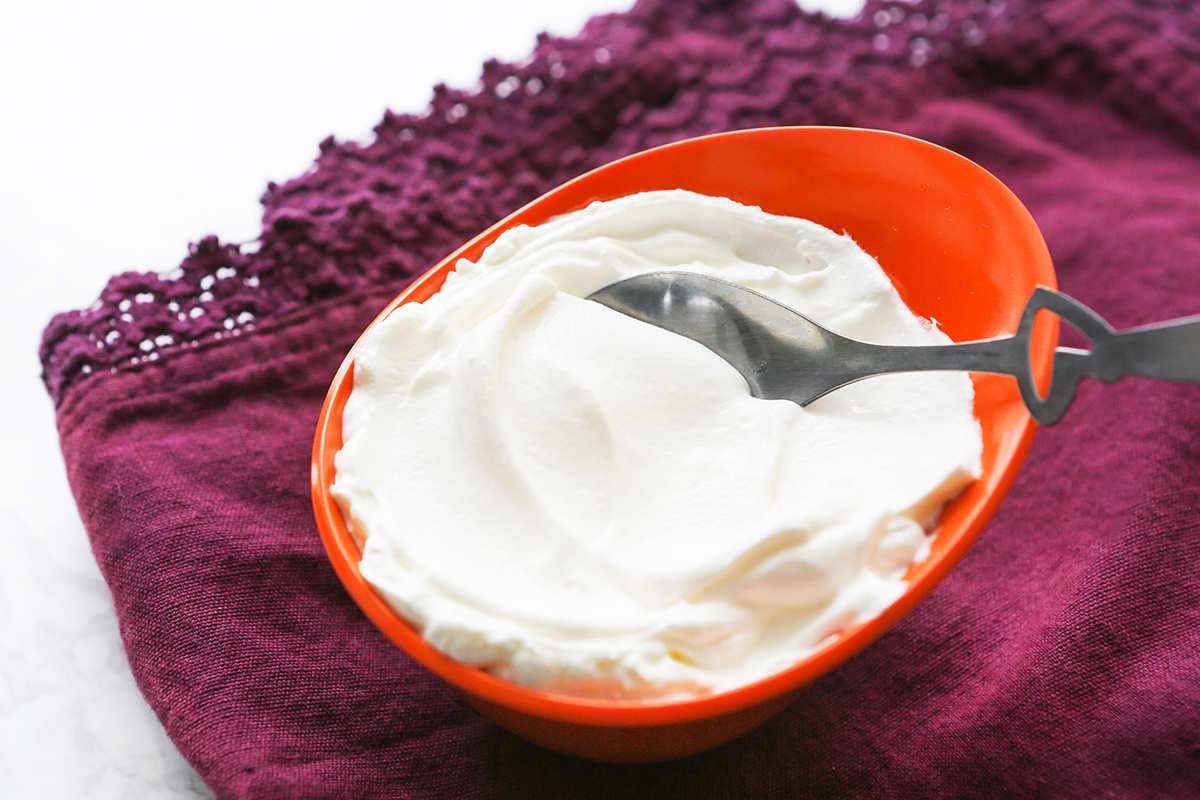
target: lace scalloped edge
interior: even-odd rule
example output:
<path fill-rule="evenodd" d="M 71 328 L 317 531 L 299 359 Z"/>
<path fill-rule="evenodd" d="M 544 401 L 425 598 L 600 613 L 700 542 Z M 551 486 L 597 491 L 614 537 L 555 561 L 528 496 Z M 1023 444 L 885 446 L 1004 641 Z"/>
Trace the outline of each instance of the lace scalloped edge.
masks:
<path fill-rule="evenodd" d="M 313 169 L 286 184 L 267 186 L 262 233 L 256 242 L 239 245 L 209 237 L 193 245 L 181 266 L 161 274 L 126 273 L 113 278 L 92 307 L 56 316 L 45 332 L 41 352 L 46 386 L 58 405 L 69 390 L 107 372 L 143 366 L 200 344 L 253 332 L 264 323 L 365 288 L 404 285 L 462 242 L 551 187 L 614 158 L 675 139 L 735 128 L 806 124 L 869 124 L 902 116 L 917 85 L 931 92 L 975 70 L 1017 81 L 1057 63 L 1065 50 L 1082 48 L 1098 64 L 1108 57 L 1146 63 L 1125 82 L 1141 80 L 1143 92 L 1130 91 L 1114 69 L 1112 93 L 1128 103 L 1160 91 L 1181 123 L 1200 133 L 1200 114 L 1180 98 L 1200 96 L 1196 52 L 1200 22 L 1187 4 L 1127 0 L 1102 6 L 1081 0 L 1039 3 L 1004 0 L 870 2 L 854 20 L 834 20 L 802 13 L 791 0 L 728 2 L 642 0 L 630 12 L 594 17 L 575 38 L 540 37 L 531 55 L 519 64 L 485 63 L 478 85 L 465 90 L 436 86 L 430 105 L 421 114 L 385 114 L 370 143 L 324 141 Z M 1184 59 L 1168 69 L 1147 41 Z"/>

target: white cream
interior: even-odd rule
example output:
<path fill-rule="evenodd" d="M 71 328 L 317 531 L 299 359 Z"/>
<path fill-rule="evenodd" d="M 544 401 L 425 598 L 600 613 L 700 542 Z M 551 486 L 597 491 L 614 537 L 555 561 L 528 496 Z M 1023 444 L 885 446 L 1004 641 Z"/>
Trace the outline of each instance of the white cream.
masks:
<path fill-rule="evenodd" d="M 462 260 L 435 297 L 398 308 L 355 350 L 355 383 L 343 417 L 345 447 L 337 454 L 334 494 L 365 546 L 362 573 L 438 650 L 523 685 L 587 697 L 646 698 L 724 690 L 767 676 L 796 662 L 833 634 L 879 613 L 902 594 L 905 568 L 928 553 L 928 530 L 944 504 L 978 473 L 982 440 L 966 374 L 933 373 L 880 377 L 837 391 L 809 406 L 755 399 L 736 370 L 701 345 L 581 298 L 621 277 L 670 268 L 715 275 L 762 292 L 851 337 L 886 343 L 935 344 L 948 338 L 907 309 L 882 271 L 850 238 L 803 220 L 771 216 L 728 200 L 675 191 L 646 193 L 595 205 L 536 227 L 508 230 L 473 264 Z"/>

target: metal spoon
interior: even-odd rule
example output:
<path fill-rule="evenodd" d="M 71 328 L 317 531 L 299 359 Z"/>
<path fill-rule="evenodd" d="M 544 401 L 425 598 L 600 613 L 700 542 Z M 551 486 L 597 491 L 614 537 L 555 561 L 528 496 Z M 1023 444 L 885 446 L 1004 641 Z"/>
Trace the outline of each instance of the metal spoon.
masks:
<path fill-rule="evenodd" d="M 714 278 L 686 272 L 656 272 L 633 277 L 608 285 L 587 298 L 637 319 L 688 337 L 708 347 L 736 368 L 747 381 L 754 396 L 766 399 L 789 399 L 803 406 L 842 386 L 878 374 L 920 371 L 968 371 L 1015 375 L 1023 399 L 1034 419 L 1045 426 L 1059 421 L 1071 402 L 1080 379 L 1088 375 L 1106 384 L 1128 375 L 1200 384 L 1200 315 L 1117 332 L 1094 312 L 1068 296 L 1043 287 L 1036 289 L 1025 307 L 1015 336 L 938 346 L 892 346 L 865 343 L 838 335 L 782 304 L 749 289 Z M 1043 308 L 1060 316 L 1091 340 L 1092 350 L 1059 347 L 1054 355 L 1051 387 L 1044 397 L 1036 387 L 1029 357 L 1035 314 Z"/>

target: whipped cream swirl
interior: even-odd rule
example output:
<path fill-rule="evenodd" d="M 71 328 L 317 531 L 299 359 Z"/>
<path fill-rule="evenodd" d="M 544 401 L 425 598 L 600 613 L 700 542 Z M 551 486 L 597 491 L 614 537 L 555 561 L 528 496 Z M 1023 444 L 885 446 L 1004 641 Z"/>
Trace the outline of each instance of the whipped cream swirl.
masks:
<path fill-rule="evenodd" d="M 776 216 L 724 199 L 671 190 L 630 196 L 502 234 L 476 264 L 461 260 L 441 291 L 426 302 L 404 304 L 377 325 L 354 352 L 354 386 L 343 416 L 344 448 L 337 454 L 334 493 L 356 536 L 366 541 L 360 570 L 394 608 L 445 654 L 526 686 L 593 698 L 654 698 L 719 691 L 760 679 L 791 665 L 847 626 L 874 617 L 903 593 L 905 569 L 928 554 L 929 534 L 942 507 L 979 473 L 982 444 L 969 376 L 949 373 L 894 375 L 859 382 L 802 408 L 788 401 L 756 399 L 735 370 L 703 346 L 581 298 L 622 277 L 659 270 L 691 270 L 739 283 L 785 303 L 844 335 L 885 344 L 937 344 L 949 339 L 907 309 L 879 265 L 849 238 L 807 221 Z"/>

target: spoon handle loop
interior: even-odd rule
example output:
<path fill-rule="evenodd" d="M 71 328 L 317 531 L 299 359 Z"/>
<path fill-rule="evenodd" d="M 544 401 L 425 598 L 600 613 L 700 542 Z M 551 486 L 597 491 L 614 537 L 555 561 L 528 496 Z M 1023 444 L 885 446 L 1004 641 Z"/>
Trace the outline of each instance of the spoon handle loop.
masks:
<path fill-rule="evenodd" d="M 1044 287 L 1038 287 L 1027 303 L 1014 338 L 1028 355 L 1036 313 L 1043 309 L 1058 315 L 1088 338 L 1093 348 L 1089 350 L 1061 347 L 1055 351 L 1050 388 L 1044 396 L 1038 391 L 1028 356 L 1023 361 L 1023 368 L 1016 375 L 1022 396 L 1031 414 L 1039 424 L 1048 425 L 1057 422 L 1069 407 L 1081 378 L 1090 376 L 1104 383 L 1112 383 L 1124 376 L 1137 376 L 1167 380 L 1200 383 L 1200 316 L 1153 324 L 1118 332 L 1093 311 L 1072 298 Z"/>

